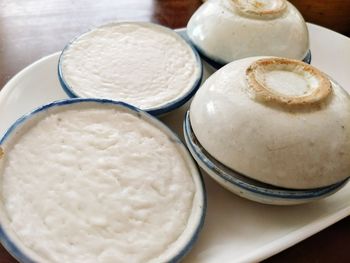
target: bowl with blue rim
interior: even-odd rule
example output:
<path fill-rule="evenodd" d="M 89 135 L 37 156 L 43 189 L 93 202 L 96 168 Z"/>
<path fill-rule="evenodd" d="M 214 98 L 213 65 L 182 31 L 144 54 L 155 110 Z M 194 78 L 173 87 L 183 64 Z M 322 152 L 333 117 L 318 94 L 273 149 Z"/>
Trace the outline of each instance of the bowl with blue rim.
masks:
<path fill-rule="evenodd" d="M 94 98 L 82 99 L 77 98 L 58 101 L 42 106 L 18 119 L 0 140 L 1 157 L 0 161 L 2 182 L 0 217 L 0 242 L 18 260 L 22 263 L 75 261 L 80 262 L 103 260 L 128 261 L 132 259 L 143 261 L 151 259 L 155 262 L 178 262 L 187 254 L 194 244 L 203 225 L 206 208 L 206 194 L 203 180 L 196 164 L 179 138 L 168 128 L 156 118 L 133 106 L 122 102 Z M 171 166 L 177 162 L 176 170 Z M 141 240 L 139 236 L 148 236 Z"/>
<path fill-rule="evenodd" d="M 300 190 L 277 187 L 273 185 L 264 183 L 250 178 L 224 165 L 209 154 L 199 142 L 194 134 L 190 124 L 189 112 L 187 112 L 183 125 L 184 129 L 184 135 L 188 149 L 201 168 L 212 178 L 218 183 L 228 190 L 242 197 L 259 203 L 277 205 L 293 205 L 306 203 L 322 199 L 331 195 L 343 188 L 347 184 L 348 178 L 342 181 L 331 185 L 330 186 L 310 189 L 304 189 Z"/>
<path fill-rule="evenodd" d="M 307 26 L 301 14 L 292 4 L 285 0 L 275 0 L 261 1 L 249 0 L 245 1 L 241 0 L 222 0 L 218 1 L 207 1 L 193 14 L 187 25 L 187 33 L 191 41 L 201 55 L 203 59 L 217 69 L 228 63 L 242 58 L 256 56 L 272 56 L 285 57 L 293 59 L 302 60 L 307 63 L 311 63 L 311 52 L 309 48 L 309 38 Z"/>
<path fill-rule="evenodd" d="M 185 118 L 183 127 L 186 143 L 192 155 L 201 167 L 215 180 L 229 190 L 243 197 L 262 203 L 284 205 L 304 203 L 324 198 L 341 189 L 348 182 L 350 166 L 350 123 L 350 96 L 337 82 L 316 68 L 301 61 L 275 57 L 251 57 L 232 62 L 221 68 L 206 80 L 191 102 L 190 108 Z"/>
<path fill-rule="evenodd" d="M 60 56 L 58 64 L 58 75 L 61 86 L 69 97 L 91 98 L 101 98 L 122 101 L 135 106 L 153 115 L 160 115 L 165 114 L 181 106 L 192 97 L 200 85 L 203 72 L 201 60 L 197 52 L 188 41 L 169 28 L 152 23 L 142 22 L 113 22 L 93 28 L 70 41 L 63 50 Z"/>

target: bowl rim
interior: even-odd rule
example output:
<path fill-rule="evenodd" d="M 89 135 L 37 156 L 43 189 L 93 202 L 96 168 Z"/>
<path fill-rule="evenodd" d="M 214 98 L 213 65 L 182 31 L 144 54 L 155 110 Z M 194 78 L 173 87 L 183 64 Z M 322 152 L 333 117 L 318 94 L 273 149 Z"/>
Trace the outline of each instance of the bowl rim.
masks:
<path fill-rule="evenodd" d="M 328 186 L 310 189 L 291 189 L 279 187 L 264 183 L 251 178 L 228 167 L 221 163 L 207 152 L 197 139 L 191 127 L 190 120 L 190 111 L 187 110 L 183 124 L 184 136 L 186 140 L 186 144 L 194 158 L 199 161 L 199 165 L 203 168 L 203 166 L 208 169 L 214 174 L 222 179 L 226 182 L 254 195 L 257 195 L 269 198 L 272 200 L 299 201 L 303 200 L 310 201 L 328 196 L 336 191 L 340 190 L 347 182 L 349 178 Z"/>
<path fill-rule="evenodd" d="M 151 28 L 156 28 L 162 32 L 174 36 L 178 41 L 182 41 L 192 52 L 195 58 L 195 66 L 198 70 L 198 74 L 195 79 L 191 87 L 182 96 L 172 100 L 159 106 L 153 107 L 146 109 L 141 109 L 152 115 L 157 116 L 168 113 L 173 110 L 178 108 L 184 104 L 193 96 L 200 86 L 203 76 L 203 66 L 201 58 L 197 50 L 192 44 L 192 42 L 182 36 L 182 35 L 168 27 L 154 23 L 148 22 L 122 21 L 113 21 L 97 26 L 93 27 L 82 33 L 76 36 L 67 43 L 63 49 L 59 57 L 57 66 L 58 78 L 62 88 L 65 92 L 70 98 L 86 98 L 84 97 L 80 97 L 68 83 L 65 79 L 62 67 L 63 59 L 65 53 L 74 42 L 78 40 L 85 35 L 97 29 L 114 25 L 121 25 L 126 24 L 137 25 L 146 27 Z M 102 98 L 105 99 L 110 99 L 108 98 Z"/>
<path fill-rule="evenodd" d="M 52 108 L 63 107 L 70 105 L 86 103 L 106 104 L 126 111 L 149 123 L 162 131 L 172 141 L 187 165 L 189 170 L 196 190 L 193 199 L 192 210 L 185 228 L 177 240 L 173 242 L 177 242 L 187 230 L 187 233 L 180 244 L 170 253 L 166 254 L 165 259 L 169 262 L 178 262 L 188 253 L 198 239 L 200 232 L 203 227 L 207 208 L 207 200 L 205 184 L 201 173 L 197 164 L 192 157 L 185 145 L 173 131 L 163 123 L 155 117 L 140 109 L 124 102 L 106 99 L 88 98 L 74 98 L 72 99 L 65 99 L 52 102 L 39 107 L 17 119 L 7 130 L 0 140 L 0 147 L 9 140 L 12 135 L 16 135 L 16 131 L 20 130 L 25 124 L 38 114 L 46 112 Z M 23 243 L 14 241 L 13 236 L 16 232 L 12 230 L 7 232 L 9 226 L 4 224 L 1 215 L 0 220 L 0 242 L 11 255 L 20 262 L 27 263 L 34 263 L 38 260 L 30 258 L 36 256 L 40 257 L 40 255 L 29 248 L 23 245 Z M 30 252 L 30 256 L 25 252 Z M 15 240 L 19 239 L 17 236 Z"/>
<path fill-rule="evenodd" d="M 193 46 L 195 47 L 201 58 L 214 68 L 217 70 L 234 61 L 236 61 L 245 58 L 241 58 L 231 61 L 226 61 L 219 58 L 216 58 L 213 56 L 208 55 L 206 52 L 195 43 L 192 41 L 190 37 L 189 38 Z M 311 48 L 310 50 L 309 48 L 304 57 L 301 61 L 307 63 L 307 64 L 311 64 L 312 58 Z M 265 55 L 253 55 L 249 57 L 262 56 L 276 57 L 277 56 Z"/>

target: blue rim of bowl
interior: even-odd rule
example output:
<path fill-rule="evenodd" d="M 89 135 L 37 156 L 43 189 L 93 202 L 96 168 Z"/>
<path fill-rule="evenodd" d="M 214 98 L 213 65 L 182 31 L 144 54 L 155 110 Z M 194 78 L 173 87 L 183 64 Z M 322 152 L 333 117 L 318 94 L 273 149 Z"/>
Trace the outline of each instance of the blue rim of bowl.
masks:
<path fill-rule="evenodd" d="M 205 218 L 207 209 L 207 200 L 206 189 L 203 177 L 200 170 L 198 165 L 191 155 L 186 147 L 184 146 L 189 154 L 189 156 L 192 160 L 195 165 L 199 175 L 203 191 L 203 201 L 202 214 L 200 218 L 200 221 L 194 233 L 188 243 L 173 259 L 169 260 L 169 262 L 167 263 L 176 263 L 181 261 L 190 251 L 198 239 L 201 231 L 204 225 Z"/>
<path fill-rule="evenodd" d="M 203 227 L 207 208 L 207 201 L 206 190 L 203 177 L 197 164 L 193 159 L 187 148 L 173 131 L 158 119 L 146 112 L 138 108 L 126 103 L 107 99 L 85 98 L 75 98 L 71 99 L 67 99 L 55 101 L 39 107 L 16 120 L 5 133 L 0 140 L 0 146 L 7 140 L 9 136 L 28 120 L 35 115 L 51 108 L 82 103 L 88 103 L 107 104 L 117 106 L 127 110 L 138 117 L 144 119 L 162 130 L 168 136 L 170 140 L 177 144 L 185 154 L 184 158 L 193 162 L 194 168 L 197 172 L 198 176 L 201 206 L 200 214 L 190 238 L 181 247 L 181 249 L 168 261 L 174 263 L 180 261 L 191 249 L 199 237 L 200 232 Z M 21 263 L 37 263 L 33 260 L 22 251 L 12 240 L 8 234 L 4 229 L 2 224 L 0 221 L 0 242 L 11 255 Z"/>
<path fill-rule="evenodd" d="M 229 62 L 222 60 L 218 58 L 214 58 L 207 54 L 205 51 L 192 41 L 190 39 L 187 34 L 187 38 L 192 44 L 198 52 L 199 53 L 201 58 L 214 68 L 218 70 L 219 69 L 229 63 Z M 308 64 L 311 64 L 312 57 L 311 50 L 309 49 L 306 54 L 302 61 Z"/>
<path fill-rule="evenodd" d="M 281 188 L 252 179 L 222 164 L 209 154 L 199 142 L 196 137 L 191 127 L 190 120 L 190 112 L 187 110 L 183 125 L 184 133 L 187 145 L 190 149 L 203 164 L 214 173 L 226 181 L 238 187 L 246 190 L 252 193 L 276 199 L 293 200 L 312 200 L 327 196 L 341 189 L 347 182 L 349 178 L 329 186 L 311 189 L 293 189 Z"/>
<path fill-rule="evenodd" d="M 192 51 L 195 57 L 196 61 L 196 67 L 198 67 L 199 71 L 198 75 L 191 88 L 182 96 L 178 98 L 163 105 L 143 110 L 154 116 L 158 116 L 169 112 L 173 110 L 178 108 L 184 104 L 193 96 L 200 86 L 203 76 L 203 65 L 199 54 L 196 49 L 188 39 L 181 34 L 167 27 L 158 24 L 146 22 L 129 22 L 126 21 L 122 22 L 112 22 L 102 25 L 98 27 L 91 28 L 91 29 L 77 36 L 70 41 L 64 48 L 59 56 L 57 72 L 58 70 L 58 78 L 62 88 L 65 92 L 70 98 L 83 98 L 76 94 L 66 81 L 63 74 L 62 69 L 62 63 L 64 54 L 66 50 L 68 50 L 71 44 L 86 34 L 97 28 L 104 27 L 109 25 L 118 24 L 131 24 L 151 26 L 155 26 L 161 28 L 165 32 L 166 30 L 170 34 L 174 34 L 184 41 Z"/>

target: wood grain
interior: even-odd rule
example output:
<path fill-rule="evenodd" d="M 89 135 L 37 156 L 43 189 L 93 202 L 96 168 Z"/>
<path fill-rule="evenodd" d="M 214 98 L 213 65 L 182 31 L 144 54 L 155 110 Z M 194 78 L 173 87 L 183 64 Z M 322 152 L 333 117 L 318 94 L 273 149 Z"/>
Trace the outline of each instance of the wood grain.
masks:
<path fill-rule="evenodd" d="M 10 78 L 23 68 L 39 58 L 60 50 L 75 36 L 94 26 L 114 20 L 153 21 L 173 28 L 184 27 L 191 15 L 201 4 L 201 0 L 124 0 L 112 1 L 104 0 L 96 1 L 88 0 L 84 1 L 60 0 L 1 0 L 0 5 L 0 88 L 4 85 Z M 348 251 L 350 242 L 350 218 L 348 217 L 323 231 L 265 261 L 266 262 L 350 262 L 350 255 Z M 307 20 L 328 27 L 345 34 L 350 34 L 350 1 L 330 0 L 323 1 L 313 0 L 291 0 L 301 11 Z M 0 245 L 0 263 L 12 263 L 17 262 Z"/>
<path fill-rule="evenodd" d="M 291 0 L 289 1 L 297 7 L 304 17 L 306 21 L 320 25 L 328 28 L 348 36 L 350 36 L 350 0 Z"/>

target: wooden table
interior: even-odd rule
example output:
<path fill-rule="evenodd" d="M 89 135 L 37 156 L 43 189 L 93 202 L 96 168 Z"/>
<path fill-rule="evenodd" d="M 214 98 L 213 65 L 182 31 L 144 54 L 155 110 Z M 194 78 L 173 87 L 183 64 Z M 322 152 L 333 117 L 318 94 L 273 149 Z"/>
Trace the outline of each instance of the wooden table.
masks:
<path fill-rule="evenodd" d="M 184 27 L 192 14 L 202 2 L 198 0 L 125 0 L 110 1 L 106 0 L 92 1 L 53 0 L 49 1 L 41 0 L 1 0 L 0 5 L 0 88 L 4 85 L 10 78 L 23 68 L 39 58 L 62 49 L 68 41 L 88 28 L 113 20 L 153 21 L 173 28 Z M 266 262 L 350 262 L 350 216 L 300 243 L 266 260 Z M 293 0 L 307 20 L 328 26 L 345 34 L 350 34 L 350 1 L 333 1 Z M 17 262 L 0 246 L 0 263 Z"/>

